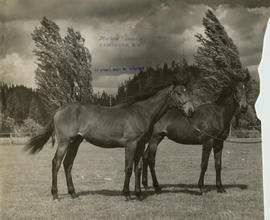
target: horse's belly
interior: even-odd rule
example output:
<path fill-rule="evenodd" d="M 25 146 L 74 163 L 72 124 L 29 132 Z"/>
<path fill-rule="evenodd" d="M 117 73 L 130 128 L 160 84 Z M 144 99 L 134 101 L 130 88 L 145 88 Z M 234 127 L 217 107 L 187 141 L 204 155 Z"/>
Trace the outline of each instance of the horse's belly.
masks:
<path fill-rule="evenodd" d="M 181 136 L 183 137 L 179 136 L 168 136 L 169 139 L 180 144 L 193 145 L 197 145 L 202 144 L 202 141 L 200 137 L 188 137 L 184 136 L 186 137 Z"/>
<path fill-rule="evenodd" d="M 97 139 L 89 137 L 85 137 L 85 140 L 90 143 L 96 146 L 104 148 L 120 148 L 125 147 L 122 144 L 117 141 L 106 139 Z"/>
<path fill-rule="evenodd" d="M 108 132 L 109 133 L 103 132 L 98 132 L 93 129 L 91 132 L 88 132 L 86 133 L 82 136 L 86 139 L 85 140 L 94 145 L 105 148 L 117 148 L 124 147 L 124 143 L 121 132 L 120 134 L 116 133 L 113 134 Z"/>
<path fill-rule="evenodd" d="M 202 142 L 202 136 L 198 133 L 196 131 L 192 130 L 187 127 L 185 128 L 180 128 L 182 129 L 176 128 L 168 130 L 167 135 L 168 138 L 178 143 L 183 144 L 187 144 L 194 145 L 201 144 Z"/>
<path fill-rule="evenodd" d="M 189 122 L 184 118 L 180 120 L 177 118 L 176 120 L 168 124 L 168 125 L 165 130 L 166 136 L 170 139 L 178 143 L 183 144 L 201 144 L 201 135 L 194 129 L 190 126 L 190 122 Z"/>

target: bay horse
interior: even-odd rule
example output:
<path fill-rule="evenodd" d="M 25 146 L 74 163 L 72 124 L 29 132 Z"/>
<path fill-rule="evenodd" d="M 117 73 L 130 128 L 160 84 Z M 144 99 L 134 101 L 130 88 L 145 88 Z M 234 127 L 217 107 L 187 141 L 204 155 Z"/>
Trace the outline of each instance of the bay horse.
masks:
<path fill-rule="evenodd" d="M 221 163 L 224 140 L 228 137 L 231 121 L 237 109 L 243 112 L 247 111 L 246 90 L 246 84 L 249 79 L 249 74 L 247 74 L 244 79 L 236 79 L 235 84 L 225 89 L 216 102 L 202 105 L 195 109 L 191 118 L 186 118 L 173 109 L 168 110 L 154 126 L 152 135 L 150 139 L 148 147 L 143 155 L 143 164 L 139 167 L 143 166 L 143 171 L 142 183 L 146 189 L 148 188 L 147 175 L 148 164 L 150 169 L 154 188 L 157 193 L 161 192 L 161 189 L 157 180 L 155 169 L 155 160 L 158 144 L 162 141 L 165 136 L 177 143 L 191 145 L 202 145 L 201 169 L 198 186 L 202 195 L 206 190 L 204 183 L 204 176 L 207 169 L 209 156 L 213 147 L 214 155 L 216 174 L 216 185 L 218 194 L 226 192 L 222 184 L 221 177 Z"/>
<path fill-rule="evenodd" d="M 46 128 L 40 134 L 30 139 L 24 150 L 28 150 L 33 154 L 40 151 L 51 136 L 55 134 L 58 145 L 55 155 L 52 161 L 52 185 L 51 192 L 54 199 L 58 199 L 57 178 L 58 171 L 64 158 L 63 162 L 65 173 L 68 192 L 72 198 L 77 198 L 71 174 L 72 166 L 78 150 L 79 146 L 84 139 L 94 145 L 104 148 L 125 148 L 125 178 L 124 182 L 123 193 L 127 200 L 130 200 L 129 186 L 130 178 L 132 174 L 133 162 L 135 169 L 143 153 L 145 148 L 139 143 L 143 142 L 153 124 L 165 113 L 167 109 L 175 107 L 182 110 L 187 117 L 194 110 L 189 94 L 184 85 L 177 84 L 173 84 L 151 94 L 137 98 L 127 103 L 112 107 L 106 107 L 90 104 L 81 104 L 77 103 L 69 104 L 57 110 Z M 135 187 L 135 195 L 139 197 L 141 192 L 139 187 Z"/>

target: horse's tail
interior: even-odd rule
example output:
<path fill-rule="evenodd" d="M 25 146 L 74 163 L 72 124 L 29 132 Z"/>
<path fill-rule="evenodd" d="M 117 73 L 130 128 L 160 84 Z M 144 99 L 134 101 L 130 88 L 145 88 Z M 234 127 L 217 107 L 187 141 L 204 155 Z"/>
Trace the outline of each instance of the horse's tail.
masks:
<path fill-rule="evenodd" d="M 42 150 L 43 147 L 49 139 L 51 136 L 52 138 L 52 145 L 54 145 L 54 129 L 53 116 L 52 118 L 45 128 L 38 134 L 30 139 L 26 146 L 25 146 L 24 150 L 27 151 L 29 150 L 31 154 L 33 154 L 37 153 Z"/>

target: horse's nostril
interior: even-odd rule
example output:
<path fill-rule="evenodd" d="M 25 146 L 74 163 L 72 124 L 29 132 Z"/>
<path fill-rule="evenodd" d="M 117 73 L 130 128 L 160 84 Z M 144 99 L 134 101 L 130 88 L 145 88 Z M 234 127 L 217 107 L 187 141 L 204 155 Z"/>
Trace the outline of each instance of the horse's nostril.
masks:
<path fill-rule="evenodd" d="M 192 116 L 193 112 L 193 110 L 191 109 L 188 110 L 188 115 L 189 117 Z"/>

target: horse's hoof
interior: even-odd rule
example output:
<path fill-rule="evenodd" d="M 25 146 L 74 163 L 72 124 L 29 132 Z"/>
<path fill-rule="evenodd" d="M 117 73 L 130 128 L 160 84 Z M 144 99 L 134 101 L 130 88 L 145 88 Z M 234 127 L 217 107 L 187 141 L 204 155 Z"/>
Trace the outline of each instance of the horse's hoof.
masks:
<path fill-rule="evenodd" d="M 135 194 L 136 198 L 138 201 L 142 201 L 143 199 L 143 198 L 142 194 Z"/>
<path fill-rule="evenodd" d="M 206 194 L 209 190 L 207 188 L 203 187 L 204 188 L 200 188 L 200 195 L 202 195 Z"/>
<path fill-rule="evenodd" d="M 162 191 L 160 187 L 155 187 L 155 193 L 158 194 L 162 193 Z"/>
<path fill-rule="evenodd" d="M 217 189 L 217 193 L 226 193 L 226 190 L 222 187 Z"/>
<path fill-rule="evenodd" d="M 56 194 L 54 195 L 53 196 L 53 200 L 58 201 L 59 201 L 59 198 L 57 194 Z"/>
<path fill-rule="evenodd" d="M 126 202 L 131 201 L 131 196 L 130 195 L 126 195 L 125 198 L 125 200 Z"/>
<path fill-rule="evenodd" d="M 75 199 L 79 197 L 77 193 L 75 193 L 75 192 L 71 194 L 72 199 Z"/>

